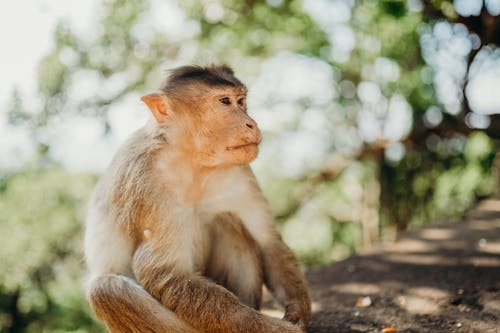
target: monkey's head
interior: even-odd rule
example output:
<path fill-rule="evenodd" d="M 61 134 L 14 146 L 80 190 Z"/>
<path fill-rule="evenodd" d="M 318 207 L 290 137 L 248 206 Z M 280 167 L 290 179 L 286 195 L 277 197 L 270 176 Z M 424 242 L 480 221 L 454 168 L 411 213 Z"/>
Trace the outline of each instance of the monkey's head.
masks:
<path fill-rule="evenodd" d="M 191 157 L 193 162 L 201 166 L 214 167 L 249 163 L 257 157 L 261 134 L 256 123 L 247 113 L 246 100 L 247 89 L 234 75 L 233 71 L 228 66 L 211 66 L 207 67 L 187 66 L 173 70 L 158 93 L 146 95 L 140 99 L 147 104 L 158 124 L 164 130 L 169 141 L 175 148 Z"/>

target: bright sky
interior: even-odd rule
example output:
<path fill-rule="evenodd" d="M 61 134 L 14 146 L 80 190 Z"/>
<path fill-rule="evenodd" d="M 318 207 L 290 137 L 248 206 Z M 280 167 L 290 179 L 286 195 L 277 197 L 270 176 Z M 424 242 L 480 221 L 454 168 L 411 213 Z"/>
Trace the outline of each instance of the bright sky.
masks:
<path fill-rule="evenodd" d="M 0 106 L 4 104 L 14 86 L 21 88 L 23 92 L 30 93 L 34 92 L 36 88 L 36 68 L 38 60 L 49 51 L 52 44 L 52 36 L 56 23 L 61 19 L 65 19 L 78 31 L 84 31 L 91 28 L 92 14 L 98 1 L 92 0 L 79 1 L 75 0 L 18 0 L 14 1 L 0 1 L 0 41 L 2 48 L 0 55 L 0 76 L 1 80 L 0 89 Z"/>
<path fill-rule="evenodd" d="M 32 149 L 29 145 L 29 134 L 22 129 L 10 126 L 6 123 L 5 106 L 14 87 L 20 88 L 26 107 L 36 109 L 37 101 L 36 91 L 37 65 L 40 58 L 48 52 L 52 45 L 52 35 L 56 25 L 63 18 L 78 32 L 91 33 L 99 0 L 18 0 L 0 2 L 0 44 L 2 48 L 0 55 L 0 166 L 18 167 L 32 155 Z M 260 90 L 264 95 L 272 86 L 274 96 L 284 92 L 281 104 L 276 105 L 282 115 L 286 112 L 294 113 L 294 97 L 321 91 L 316 104 L 306 115 L 314 123 L 323 124 L 321 110 L 330 107 L 324 103 L 324 99 L 332 97 L 335 92 L 332 88 L 335 84 L 329 66 L 321 61 L 290 54 L 279 54 L 264 63 L 262 68 L 267 68 L 252 88 L 256 101 L 266 97 L 258 95 Z M 63 129 L 53 129 L 54 141 L 61 143 L 53 148 L 54 154 L 70 168 L 98 170 L 104 167 L 118 144 L 136 127 L 144 112 L 136 96 L 121 103 L 127 102 L 131 106 L 115 105 L 114 109 L 122 108 L 139 109 L 138 113 L 119 118 L 115 123 L 115 139 L 102 143 L 100 124 L 95 119 L 80 119 L 64 120 Z M 318 21 L 327 32 L 331 32 L 332 43 L 337 46 L 338 53 L 332 55 L 340 60 L 347 57 L 354 44 L 352 31 L 345 24 L 349 10 L 343 1 L 304 0 L 304 6 Z M 470 102 L 477 112 L 487 114 L 500 112 L 500 100 L 497 95 L 500 90 L 500 62 L 483 72 L 479 71 L 469 85 Z M 396 125 L 383 128 L 373 128 L 373 123 L 366 122 L 365 138 L 382 134 L 396 139 L 401 133 L 388 130 L 401 128 L 401 122 L 409 111 L 404 98 L 397 96 L 388 101 L 381 101 L 391 106 L 388 112 L 400 116 L 393 119 Z M 283 135 L 282 139 L 297 143 L 296 147 L 303 147 L 305 160 L 314 160 L 317 156 L 307 156 L 312 151 L 309 147 L 325 141 L 318 128 L 304 128 L 300 137 L 293 133 Z M 259 113 L 255 115 L 263 126 L 275 127 L 280 125 L 266 113 Z M 370 84 L 358 87 L 358 94 L 365 95 L 368 100 L 379 95 Z M 300 78 L 318 72 L 315 89 L 297 83 L 304 81 Z M 384 74 L 396 65 L 387 60 L 381 59 Z M 347 15 L 324 15 L 334 7 Z M 182 15 L 175 15 L 175 20 L 167 20 L 172 24 L 181 24 Z M 91 147 L 92 159 L 79 153 Z M 160 2 L 169 7 L 174 1 Z M 170 6 L 166 12 L 175 13 Z M 113 109 L 109 113 L 113 122 Z M 395 79 L 399 72 L 393 72 Z M 362 112 L 370 113 L 368 108 Z M 259 86 L 266 86 L 262 91 Z M 170 25 L 167 30 L 172 30 Z"/>
<path fill-rule="evenodd" d="M 0 1 L 0 44 L 2 48 L 0 54 L 0 164 L 3 168 L 14 169 L 20 166 L 32 157 L 33 150 L 28 133 L 25 129 L 8 126 L 5 113 L 6 105 L 14 88 L 18 88 L 24 97 L 23 102 L 28 109 L 36 109 L 38 103 L 36 91 L 37 87 L 37 64 L 41 57 L 49 52 L 52 45 L 52 37 L 56 24 L 62 19 L 67 20 L 76 31 L 86 31 L 91 28 L 93 10 L 98 2 L 97 0 L 87 0 L 83 1 L 71 0 L 16 0 L 16 1 Z"/>

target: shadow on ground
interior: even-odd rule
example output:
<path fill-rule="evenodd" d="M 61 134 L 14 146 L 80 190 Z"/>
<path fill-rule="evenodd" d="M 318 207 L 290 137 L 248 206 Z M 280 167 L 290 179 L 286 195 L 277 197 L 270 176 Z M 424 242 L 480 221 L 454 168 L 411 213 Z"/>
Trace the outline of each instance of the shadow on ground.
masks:
<path fill-rule="evenodd" d="M 500 200 L 486 200 L 476 207 L 465 221 L 449 225 L 435 226 L 403 235 L 397 242 L 367 254 L 351 257 L 334 265 L 313 270 L 307 274 L 313 297 L 313 322 L 308 333 L 344 333 L 377 332 L 389 332 L 426 333 L 462 332 L 471 333 L 500 333 Z M 370 297 L 365 299 L 365 307 L 355 306 L 360 297 Z"/>

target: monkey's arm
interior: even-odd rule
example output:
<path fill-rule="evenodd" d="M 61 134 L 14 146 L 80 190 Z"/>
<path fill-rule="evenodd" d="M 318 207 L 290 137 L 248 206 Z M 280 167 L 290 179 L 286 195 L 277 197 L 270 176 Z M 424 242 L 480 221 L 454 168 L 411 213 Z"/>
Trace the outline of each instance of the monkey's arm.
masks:
<path fill-rule="evenodd" d="M 285 321 L 265 316 L 239 302 L 235 295 L 224 288 L 194 273 L 183 272 L 170 264 L 162 264 L 162 258 L 168 255 L 168 250 L 146 244 L 139 247 L 135 254 L 133 267 L 134 273 L 139 283 L 155 298 L 189 324 L 199 330 L 207 333 L 212 332 L 226 333 L 233 332 L 249 332 L 276 333 L 280 332 L 301 333 L 300 329 Z"/>
<path fill-rule="evenodd" d="M 264 266 L 264 280 L 266 285 L 273 294 L 285 307 L 285 314 L 284 319 L 296 324 L 303 328 L 307 327 L 311 318 L 311 301 L 305 279 L 298 265 L 297 260 L 292 252 L 282 240 L 277 231 L 272 238 L 273 240 L 262 245 Z"/>
<path fill-rule="evenodd" d="M 246 226 L 259 245 L 262 250 L 264 269 L 264 282 L 279 302 L 285 306 L 285 319 L 298 325 L 303 328 L 307 327 L 311 318 L 311 302 L 306 282 L 294 254 L 282 240 L 277 230 L 267 202 L 264 197 L 250 168 L 245 168 L 248 190 L 231 205 L 237 208 L 238 212 Z M 236 203 L 244 203 L 239 205 Z"/>

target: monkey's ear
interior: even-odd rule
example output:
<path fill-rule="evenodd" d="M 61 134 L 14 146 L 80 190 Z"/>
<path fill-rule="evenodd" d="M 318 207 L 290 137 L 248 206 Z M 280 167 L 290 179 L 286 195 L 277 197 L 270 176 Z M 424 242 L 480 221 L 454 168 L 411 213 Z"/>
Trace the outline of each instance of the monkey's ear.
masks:
<path fill-rule="evenodd" d="M 162 93 L 153 93 L 141 97 L 141 100 L 146 104 L 157 121 L 160 124 L 164 122 L 169 118 L 170 114 L 170 104 L 168 99 L 166 95 Z"/>

